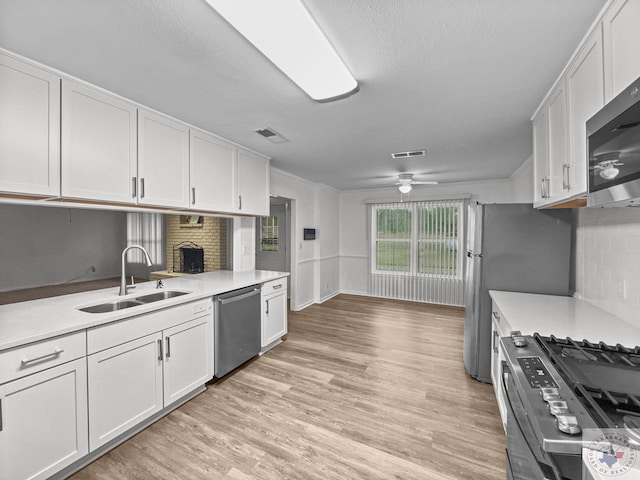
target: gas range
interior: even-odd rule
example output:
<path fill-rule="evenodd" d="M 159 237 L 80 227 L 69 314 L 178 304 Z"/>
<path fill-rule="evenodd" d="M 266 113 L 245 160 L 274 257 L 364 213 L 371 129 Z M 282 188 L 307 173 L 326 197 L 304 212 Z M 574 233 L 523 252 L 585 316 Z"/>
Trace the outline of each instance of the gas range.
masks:
<path fill-rule="evenodd" d="M 640 348 L 627 348 L 620 345 L 614 346 L 586 341 L 576 341 L 570 338 L 562 339 L 537 335 L 525 336 L 513 331 L 513 336 L 502 338 L 502 346 L 505 359 L 503 370 L 504 391 L 513 418 L 507 421 L 508 436 L 514 432 L 523 437 L 537 463 L 553 478 L 554 471 L 558 478 L 594 478 L 584 475 L 583 454 L 588 449 L 613 452 L 617 447 L 612 446 L 610 432 L 623 432 L 627 448 L 640 449 Z M 509 426 L 509 421 L 518 425 L 517 430 Z M 594 440 L 605 438 L 604 444 Z M 530 478 L 525 475 L 517 478 Z"/>

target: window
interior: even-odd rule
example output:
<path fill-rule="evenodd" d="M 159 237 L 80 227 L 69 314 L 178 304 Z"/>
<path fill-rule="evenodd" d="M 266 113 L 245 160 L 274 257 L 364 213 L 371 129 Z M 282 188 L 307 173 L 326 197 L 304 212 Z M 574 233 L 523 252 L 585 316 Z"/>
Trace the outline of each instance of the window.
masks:
<path fill-rule="evenodd" d="M 461 226 L 463 201 L 458 200 L 448 201 L 413 202 L 373 205 L 372 210 L 372 273 L 391 273 L 418 276 L 436 276 L 460 278 L 462 273 L 461 238 L 459 234 L 462 230 Z"/>
<path fill-rule="evenodd" d="M 277 216 L 260 217 L 260 248 L 262 252 L 277 252 L 279 247 L 279 243 L 278 220 Z"/>

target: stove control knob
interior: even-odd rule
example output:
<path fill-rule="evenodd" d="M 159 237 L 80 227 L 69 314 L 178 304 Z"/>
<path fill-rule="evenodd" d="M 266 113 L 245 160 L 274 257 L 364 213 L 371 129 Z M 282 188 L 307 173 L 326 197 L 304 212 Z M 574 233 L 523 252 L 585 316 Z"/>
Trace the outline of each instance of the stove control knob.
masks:
<path fill-rule="evenodd" d="M 548 387 L 541 387 L 540 390 L 540 394 L 545 402 L 547 402 L 560 399 L 558 388 Z"/>
<path fill-rule="evenodd" d="M 569 411 L 567 402 L 563 400 L 549 400 L 547 406 L 549 411 L 552 415 L 556 416 L 561 415 L 565 415 L 569 414 Z"/>
<path fill-rule="evenodd" d="M 581 428 L 578 424 L 577 418 L 573 415 L 556 415 L 556 425 L 559 430 L 565 433 L 572 435 L 576 435 L 581 433 Z"/>

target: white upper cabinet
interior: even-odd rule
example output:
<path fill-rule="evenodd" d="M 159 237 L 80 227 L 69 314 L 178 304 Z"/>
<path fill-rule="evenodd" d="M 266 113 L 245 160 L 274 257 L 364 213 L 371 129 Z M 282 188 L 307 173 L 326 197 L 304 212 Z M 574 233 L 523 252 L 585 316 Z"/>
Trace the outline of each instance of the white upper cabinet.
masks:
<path fill-rule="evenodd" d="M 236 146 L 204 131 L 191 128 L 190 157 L 190 197 L 189 205 L 191 209 L 225 212 L 230 212 L 234 210 L 235 191 L 236 185 L 236 160 L 237 150 Z"/>
<path fill-rule="evenodd" d="M 549 151 L 549 197 L 552 202 L 566 198 L 571 195 L 571 186 L 569 178 L 570 174 L 568 138 L 567 99 L 565 85 L 564 81 L 558 84 L 551 94 L 548 105 Z"/>
<path fill-rule="evenodd" d="M 59 196 L 60 190 L 60 78 L 42 69 L 0 53 L 0 192 L 15 193 L 42 196 Z"/>
<path fill-rule="evenodd" d="M 140 206 L 179 210 L 189 209 L 232 214 L 267 215 L 269 210 L 269 159 L 158 112 L 154 112 L 109 92 L 56 72 L 0 49 L 0 197 L 28 198 L 33 197 L 54 197 L 48 200 L 70 199 L 82 204 L 95 202 L 125 206 Z"/>
<path fill-rule="evenodd" d="M 124 203 L 136 203 L 137 166 L 136 123 L 136 106 L 110 95 L 64 79 L 62 85 L 62 197 Z"/>
<path fill-rule="evenodd" d="M 605 14 L 602 21 L 604 41 L 604 56 L 606 101 L 609 101 L 640 76 L 640 56 L 637 51 L 640 44 L 640 2 L 636 0 L 615 0 Z"/>
<path fill-rule="evenodd" d="M 187 125 L 164 116 L 142 109 L 138 109 L 138 186 L 137 191 L 138 203 L 144 205 L 154 205 L 168 207 L 187 208 L 189 200 L 189 129 Z"/>
<path fill-rule="evenodd" d="M 549 125 L 548 108 L 542 107 L 533 119 L 533 142 L 534 164 L 534 206 L 538 207 L 542 206 L 548 202 L 549 196 Z"/>
<path fill-rule="evenodd" d="M 585 194 L 587 190 L 587 178 L 588 162 L 586 144 L 586 121 L 594 115 L 604 104 L 604 74 L 602 36 L 602 28 L 600 23 L 592 32 L 569 68 L 566 77 L 569 112 L 570 164 L 570 182 L 572 191 L 576 194 Z"/>
<path fill-rule="evenodd" d="M 270 179 L 269 174 L 269 159 L 265 157 L 239 147 L 238 150 L 237 184 L 238 200 L 238 212 L 242 214 L 262 216 L 269 216 L 269 193 L 270 189 L 269 184 Z"/>

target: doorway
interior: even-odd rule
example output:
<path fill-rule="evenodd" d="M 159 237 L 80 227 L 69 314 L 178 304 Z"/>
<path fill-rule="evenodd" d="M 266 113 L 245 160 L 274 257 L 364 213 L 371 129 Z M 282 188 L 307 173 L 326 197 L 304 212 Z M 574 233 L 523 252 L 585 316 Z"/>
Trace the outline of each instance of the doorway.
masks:
<path fill-rule="evenodd" d="M 291 272 L 291 200 L 283 197 L 270 197 L 270 215 L 266 217 L 257 217 L 256 222 L 256 269 L 286 272 Z M 288 283 L 288 296 L 290 299 L 291 289 L 291 277 Z"/>

